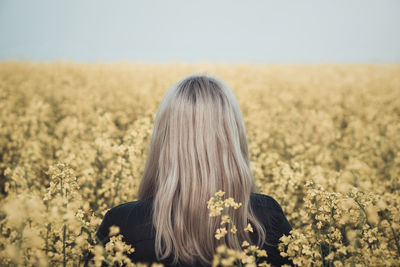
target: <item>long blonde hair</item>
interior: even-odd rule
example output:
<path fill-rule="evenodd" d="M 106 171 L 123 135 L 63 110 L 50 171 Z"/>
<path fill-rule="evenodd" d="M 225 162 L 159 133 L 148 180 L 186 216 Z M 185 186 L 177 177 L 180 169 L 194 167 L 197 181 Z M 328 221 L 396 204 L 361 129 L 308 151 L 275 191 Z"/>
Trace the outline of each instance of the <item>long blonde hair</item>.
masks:
<path fill-rule="evenodd" d="M 248 147 L 245 127 L 239 107 L 234 95 L 230 88 L 218 78 L 207 74 L 194 73 L 178 81 L 169 89 L 161 102 L 157 113 L 148 156 L 142 179 L 139 187 L 138 200 L 153 199 L 153 224 L 156 230 L 155 247 L 157 259 L 164 259 L 172 254 L 174 265 L 179 261 L 193 264 L 196 260 L 204 264 L 211 264 L 215 249 L 220 243 L 234 249 L 235 241 L 230 233 L 218 241 L 214 237 L 216 229 L 220 227 L 220 217 L 208 217 L 207 202 L 219 189 L 226 192 L 225 196 L 243 204 L 239 209 L 231 211 L 230 215 L 238 230 L 237 234 L 240 243 L 245 240 L 252 244 L 249 234 L 241 230 L 250 222 L 258 235 L 257 245 L 261 246 L 265 240 L 265 229 L 257 219 L 250 205 L 250 193 L 259 191 L 254 182 L 249 165 Z"/>

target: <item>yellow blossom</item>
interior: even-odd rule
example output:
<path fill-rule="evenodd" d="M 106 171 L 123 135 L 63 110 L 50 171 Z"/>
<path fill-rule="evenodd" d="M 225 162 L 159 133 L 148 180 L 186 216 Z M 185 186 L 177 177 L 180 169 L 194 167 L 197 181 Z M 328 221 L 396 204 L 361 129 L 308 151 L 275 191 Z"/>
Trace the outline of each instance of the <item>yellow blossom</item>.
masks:
<path fill-rule="evenodd" d="M 267 257 L 267 253 L 266 250 L 257 250 L 257 256 L 260 257 Z"/>
<path fill-rule="evenodd" d="M 216 231 L 215 238 L 219 240 L 220 238 L 224 237 L 227 233 L 227 232 L 226 228 L 218 228 Z"/>
<path fill-rule="evenodd" d="M 229 223 L 230 220 L 228 215 L 223 215 L 221 218 L 221 225 L 224 225 L 225 223 Z"/>
<path fill-rule="evenodd" d="M 253 229 L 250 223 L 248 223 L 248 224 L 244 229 L 244 231 L 249 232 L 253 232 Z"/>
<path fill-rule="evenodd" d="M 110 226 L 109 234 L 110 236 L 117 235 L 120 231 L 120 230 L 119 226 L 115 225 L 111 225 L 113 226 Z"/>
<path fill-rule="evenodd" d="M 246 241 L 243 241 L 241 246 L 244 247 L 251 245 Z"/>
<path fill-rule="evenodd" d="M 221 197 L 224 196 L 225 192 L 224 192 L 220 190 L 219 191 L 215 193 L 215 196 Z"/>

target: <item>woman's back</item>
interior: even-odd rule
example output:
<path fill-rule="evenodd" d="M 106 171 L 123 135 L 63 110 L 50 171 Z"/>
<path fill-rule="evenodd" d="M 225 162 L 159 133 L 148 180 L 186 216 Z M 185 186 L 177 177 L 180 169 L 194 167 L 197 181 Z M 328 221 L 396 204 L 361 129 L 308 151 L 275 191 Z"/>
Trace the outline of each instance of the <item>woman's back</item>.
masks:
<path fill-rule="evenodd" d="M 120 233 L 124 236 L 123 241 L 135 248 L 135 252 L 129 255 L 132 262 L 157 262 L 155 251 L 155 230 L 152 224 L 152 218 L 153 198 L 148 200 L 128 202 L 114 207 L 107 212 L 96 234 L 99 239 L 103 241 L 103 245 L 108 242 L 108 230 L 111 225 L 117 225 L 120 229 Z M 282 235 L 288 235 L 291 227 L 284 214 L 279 204 L 271 197 L 266 195 L 251 192 L 250 203 L 257 217 L 263 224 L 266 230 L 266 243 L 271 243 L 276 245 L 274 246 L 264 244 L 264 248 L 267 252 L 268 257 L 266 260 L 275 266 L 279 266 L 285 263 L 292 264 L 288 260 L 281 257 L 277 248 L 277 244 Z M 172 265 L 172 255 L 167 259 L 160 262 L 167 266 L 205 266 L 198 263 L 194 265 L 181 263 L 182 264 Z M 253 232 L 252 238 L 255 242 L 256 237 Z"/>
<path fill-rule="evenodd" d="M 145 167 L 142 176 L 137 195 L 139 201 L 129 202 L 113 208 L 107 213 L 98 232 L 100 239 L 107 238 L 108 227 L 114 224 L 120 227 L 121 234 L 125 236 L 124 242 L 132 245 L 136 250 L 131 257 L 134 262 L 157 262 L 156 256 L 167 260 L 162 261 L 167 267 L 180 262 L 193 263 L 194 259 L 203 264 L 210 264 L 215 253 L 215 248 L 221 243 L 231 248 L 236 247 L 245 241 L 262 246 L 267 252 L 273 265 L 279 265 L 283 262 L 276 247 L 279 237 L 283 234 L 288 234 L 291 228 L 285 217 L 279 204 L 269 196 L 252 193 L 258 191 L 250 166 L 250 159 L 245 126 L 239 105 L 232 90 L 218 78 L 201 74 L 193 74 L 182 79 L 170 88 L 159 105 L 155 120 Z M 209 216 L 208 201 L 218 191 L 226 193 L 226 197 L 242 204 L 240 209 L 227 209 L 223 211 L 237 230 L 234 237 L 229 233 L 221 240 L 216 240 L 215 232 L 224 223 L 221 216 Z M 255 233 L 244 231 L 249 222 Z M 267 246 L 266 243 L 275 245 Z"/>

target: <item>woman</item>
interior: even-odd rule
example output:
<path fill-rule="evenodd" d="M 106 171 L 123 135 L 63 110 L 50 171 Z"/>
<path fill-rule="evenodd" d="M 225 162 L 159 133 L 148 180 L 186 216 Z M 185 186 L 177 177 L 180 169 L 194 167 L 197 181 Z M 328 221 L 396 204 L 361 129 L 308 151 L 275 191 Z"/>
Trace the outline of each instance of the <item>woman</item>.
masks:
<path fill-rule="evenodd" d="M 130 256 L 133 262 L 159 262 L 167 266 L 210 266 L 217 246 L 222 243 L 234 249 L 235 243 L 232 233 L 218 240 L 214 237 L 216 229 L 220 227 L 221 217 L 210 217 L 206 202 L 219 190 L 224 191 L 226 197 L 233 197 L 236 202 L 243 203 L 241 208 L 230 211 L 230 215 L 238 230 L 237 234 L 240 244 L 245 240 L 266 250 L 268 255 L 267 261 L 275 266 L 293 263 L 281 257 L 277 248 L 278 238 L 284 234 L 288 235 L 291 227 L 278 203 L 271 197 L 256 193 L 257 189 L 250 171 L 248 148 L 244 123 L 238 104 L 233 93 L 226 84 L 217 78 L 204 74 L 191 74 L 172 86 L 161 102 L 157 113 L 147 161 L 139 189 L 137 201 L 122 204 L 113 208 L 107 212 L 96 235 L 104 244 L 108 242 L 108 226 L 117 225 L 124 236 L 124 241 L 136 249 Z M 254 232 L 242 231 L 249 223 L 253 226 Z"/>

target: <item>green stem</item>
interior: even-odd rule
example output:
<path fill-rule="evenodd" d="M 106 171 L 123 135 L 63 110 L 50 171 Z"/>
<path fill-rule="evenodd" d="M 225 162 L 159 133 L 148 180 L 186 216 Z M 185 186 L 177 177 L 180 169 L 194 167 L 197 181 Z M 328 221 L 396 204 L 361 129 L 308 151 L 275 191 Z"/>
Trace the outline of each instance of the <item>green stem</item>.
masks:
<path fill-rule="evenodd" d="M 356 203 L 359 207 L 363 213 L 365 217 L 365 223 L 368 224 L 372 229 L 372 225 L 368 222 L 368 216 L 362 204 L 355 198 L 353 198 Z"/>
<path fill-rule="evenodd" d="M 328 248 L 328 256 L 331 252 L 331 247 L 332 243 L 331 232 L 332 224 L 333 212 L 332 201 L 330 198 L 330 218 L 328 234 L 329 241 Z M 330 259 L 328 262 L 328 266 L 331 266 L 332 265 L 332 261 Z"/>
<path fill-rule="evenodd" d="M 66 257 L 66 226 L 65 222 L 66 222 L 65 216 L 63 219 L 63 241 L 62 239 L 63 245 L 63 250 L 62 248 L 63 254 L 63 267 L 66 267 L 67 258 Z M 65 200 L 67 201 L 64 201 L 63 182 L 62 178 L 60 178 L 60 190 L 61 198 L 63 202 L 63 208 L 64 215 L 67 209 L 67 203 L 68 197 L 67 193 L 68 191 L 66 189 L 65 196 Z"/>
<path fill-rule="evenodd" d="M 66 245 L 65 243 L 66 239 L 66 226 L 64 223 L 63 228 L 63 266 L 66 267 L 66 255 L 65 251 Z"/>
<path fill-rule="evenodd" d="M 321 242 L 320 244 L 321 236 L 321 230 L 318 228 L 317 227 L 318 231 L 317 229 L 318 236 L 318 240 L 319 248 L 320 252 L 323 265 L 323 266 L 325 265 L 324 260 L 322 249 Z M 319 216 L 319 203 L 315 195 L 314 198 L 314 199 L 316 207 L 316 215 Z M 314 189 L 315 188 L 314 184 L 312 184 L 312 188 Z"/>
<path fill-rule="evenodd" d="M 227 209 L 228 208 L 224 207 L 224 211 L 225 215 L 227 215 L 230 221 L 231 225 L 231 227 L 234 226 L 234 223 L 227 211 Z M 239 242 L 237 237 L 235 233 L 234 235 L 235 243 L 238 248 L 238 250 L 241 250 Z M 239 260 L 239 266 L 242 267 L 243 267 L 241 260 Z"/>
<path fill-rule="evenodd" d="M 46 254 L 48 257 L 49 246 L 48 237 L 49 239 L 50 227 L 51 227 L 50 223 L 47 223 L 46 230 L 46 234 L 45 249 Z M 49 207 L 47 203 L 46 204 L 46 213 L 48 213 L 48 207 Z"/>
<path fill-rule="evenodd" d="M 373 226 L 368 222 L 368 216 L 363 205 L 355 198 L 354 199 L 354 200 L 357 204 L 363 213 L 363 214 L 365 217 L 365 222 L 372 230 Z M 380 244 L 379 238 L 376 238 L 378 244 L 377 245 L 379 248 Z M 370 250 L 373 251 L 373 250 L 372 246 L 369 246 Z M 400 249 L 398 246 L 398 250 L 398 251 L 400 255 Z M 360 227 L 360 231 L 361 230 L 363 231 L 362 227 Z M 376 235 L 373 236 L 376 237 Z M 398 245 L 398 243 L 396 244 Z M 389 220 L 388 221 L 389 223 Z"/>
<path fill-rule="evenodd" d="M 394 237 L 395 242 L 397 249 L 398 254 L 400 255 L 400 248 L 399 241 L 394 229 L 393 230 L 392 224 L 389 218 L 385 216 L 389 224 Z"/>
<path fill-rule="evenodd" d="M 14 263 L 14 266 L 18 266 L 20 262 L 21 256 L 20 256 L 22 248 L 22 241 L 24 228 L 24 224 L 22 223 L 20 227 L 19 234 L 18 247 L 18 251 L 17 262 Z"/>
<path fill-rule="evenodd" d="M 241 249 L 239 242 L 239 241 L 236 234 L 234 234 L 234 237 L 236 245 L 238 250 L 242 250 Z M 228 215 L 231 225 L 231 228 L 236 225 L 234 223 L 233 221 L 229 215 Z"/>

